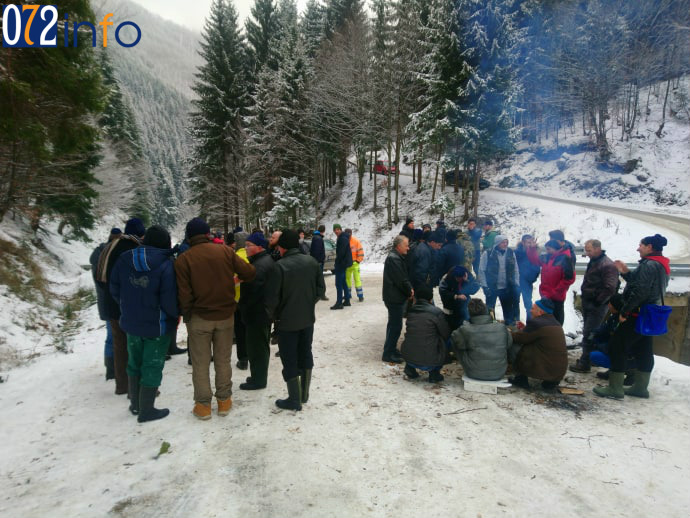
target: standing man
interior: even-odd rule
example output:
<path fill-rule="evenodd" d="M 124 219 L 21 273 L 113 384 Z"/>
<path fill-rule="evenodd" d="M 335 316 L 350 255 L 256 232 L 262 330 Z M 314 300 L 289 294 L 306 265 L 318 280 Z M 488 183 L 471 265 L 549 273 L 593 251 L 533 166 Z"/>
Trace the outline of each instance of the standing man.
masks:
<path fill-rule="evenodd" d="M 514 325 L 519 314 L 519 269 L 514 251 L 508 247 L 508 237 L 499 234 L 495 239 L 496 243 L 493 250 L 484 252 L 481 258 L 479 279 L 487 299 L 487 308 L 495 309 L 496 297 L 500 300 L 503 312 L 504 321 L 507 326 Z"/>
<path fill-rule="evenodd" d="M 539 288 L 540 297 L 552 300 L 554 308 L 553 316 L 562 326 L 564 322 L 564 304 L 569 286 L 574 283 L 576 274 L 570 257 L 570 253 L 566 247 L 562 248 L 556 240 L 550 240 L 545 245 L 546 254 L 540 256 L 541 270 L 541 282 Z"/>
<path fill-rule="evenodd" d="M 476 276 L 478 275 L 480 259 L 481 255 L 481 242 L 482 230 L 477 227 L 477 223 L 475 218 L 471 218 L 468 220 L 467 227 L 468 233 L 472 242 L 474 250 L 474 255 L 472 263 L 474 274 Z"/>
<path fill-rule="evenodd" d="M 116 386 L 115 393 L 119 395 L 128 393 L 127 365 L 128 361 L 127 344 L 127 336 L 120 326 L 119 322 L 121 314 L 119 303 L 113 298 L 110 289 L 110 281 L 112 272 L 117 260 L 124 252 L 138 247 L 141 243 L 146 230 L 142 221 L 138 218 L 132 218 L 126 222 L 124 234 L 110 242 L 103 250 L 99 256 L 98 265 L 97 280 L 105 291 L 105 315 L 109 318 L 113 336 L 113 347 L 115 382 Z"/>
<path fill-rule="evenodd" d="M 194 218 L 186 224 L 186 233 L 191 247 L 175 261 L 175 266 L 180 310 L 188 331 L 195 405 L 192 413 L 201 420 L 211 419 L 211 405 L 213 394 L 210 381 L 209 370 L 211 358 L 214 362 L 216 397 L 218 403 L 218 415 L 223 416 L 228 414 L 232 405 L 232 379 L 231 357 L 235 306 L 235 272 L 241 281 L 252 281 L 256 274 L 255 268 L 236 255 L 231 247 L 214 245 L 210 239 L 210 228 L 202 218 Z"/>
<path fill-rule="evenodd" d="M 127 334 L 128 362 L 127 368 L 130 409 L 140 423 L 165 418 L 169 413 L 169 409 L 155 409 L 154 403 L 162 378 L 162 373 L 169 344 L 175 333 L 178 317 L 177 292 L 172 257 L 170 234 L 162 226 L 152 226 L 146 231 L 142 246 L 125 252 L 119 258 L 111 274 L 110 287 L 113 298 L 120 303 L 121 311 L 120 325 Z"/>
<path fill-rule="evenodd" d="M 520 292 L 525 310 L 526 314 L 526 321 L 530 321 L 531 315 L 533 292 L 533 285 L 540 273 L 541 268 L 540 266 L 538 249 L 535 238 L 529 234 L 525 234 L 516 248 L 515 254 L 519 270 L 519 280 Z"/>
<path fill-rule="evenodd" d="M 404 224 L 401 230 L 400 235 L 407 237 L 410 242 L 413 240 L 414 232 L 415 229 L 414 224 L 414 220 L 411 216 L 407 216 Z"/>
<path fill-rule="evenodd" d="M 104 248 L 112 241 L 121 236 L 122 232 L 119 228 L 112 228 L 109 236 L 107 242 L 99 244 L 93 251 L 90 257 L 91 271 L 96 290 L 97 300 L 97 306 L 100 319 L 106 323 L 106 337 L 104 345 L 104 365 L 106 369 L 105 377 L 106 381 L 115 378 L 114 367 L 112 328 L 106 312 L 105 301 L 107 293 L 104 287 L 97 282 L 97 276 L 99 256 Z"/>
<path fill-rule="evenodd" d="M 619 260 L 615 261 L 616 267 L 626 282 L 623 294 L 623 305 L 619 314 L 619 325 L 609 343 L 609 351 L 611 362 L 608 387 L 596 387 L 592 390 L 597 396 L 615 399 L 623 399 L 625 395 L 643 398 L 649 398 L 648 386 L 654 365 L 653 337 L 640 334 L 635 330 L 641 307 L 647 304 L 659 304 L 662 300 L 668 284 L 670 273 L 669 259 L 663 256 L 663 249 L 667 244 L 667 239 L 659 233 L 642 239 L 637 249 L 641 259 L 635 271 L 630 271 L 625 263 Z M 632 352 L 638 370 L 632 387 L 624 390 L 623 387 L 628 349 Z"/>
<path fill-rule="evenodd" d="M 360 274 L 360 264 L 364 258 L 364 251 L 361 243 L 356 237 L 352 235 L 352 230 L 348 228 L 344 231 L 349 236 L 351 253 L 352 255 L 352 264 L 346 271 L 347 303 L 343 305 L 349 305 L 349 301 L 351 297 L 352 285 L 354 284 L 359 302 L 364 302 L 362 284 Z"/>
<path fill-rule="evenodd" d="M 457 241 L 457 230 L 448 230 L 446 233 L 446 242 L 442 247 L 438 254 L 437 262 L 436 285 L 440 282 L 441 278 L 449 272 L 449 270 L 457 266 L 464 266 L 465 260 L 465 252 L 462 246 Z"/>
<path fill-rule="evenodd" d="M 336 255 L 334 267 L 335 283 L 337 295 L 336 303 L 329 309 L 334 310 L 343 309 L 344 306 L 350 306 L 349 299 L 347 296 L 346 271 L 352 264 L 352 254 L 350 246 L 350 240 L 348 235 L 344 233 L 340 224 L 337 223 L 333 225 L 333 230 L 337 237 L 336 248 Z"/>
<path fill-rule="evenodd" d="M 402 332 L 404 311 L 408 301 L 413 299 L 414 293 L 405 262 L 405 258 L 409 250 L 409 239 L 402 235 L 397 235 L 393 243 L 393 249 L 386 258 L 384 266 L 382 297 L 388 311 L 388 319 L 382 361 L 396 363 L 402 363 L 403 359 L 397 348 L 397 343 Z"/>
<path fill-rule="evenodd" d="M 606 315 L 610 298 L 616 293 L 618 285 L 618 271 L 616 266 L 601 247 L 601 241 L 592 239 L 585 242 L 585 255 L 590 258 L 581 288 L 582 296 L 583 333 L 581 357 L 576 363 L 570 366 L 570 371 L 584 373 L 589 372 L 591 368 L 590 361 L 590 354 L 593 349 L 593 339 L 591 335 L 596 328 L 600 326 Z"/>
<path fill-rule="evenodd" d="M 432 289 L 438 284 L 437 255 L 443 244 L 443 239 L 439 233 L 435 232 L 431 232 L 426 238 L 426 242 L 422 242 L 415 248 L 410 275 L 412 285 L 416 290 L 420 285 L 425 285 Z"/>
<path fill-rule="evenodd" d="M 276 277 L 278 296 L 273 304 L 275 323 L 279 338 L 280 357 L 283 365 L 282 373 L 288 389 L 288 399 L 277 399 L 275 403 L 279 408 L 299 411 L 308 400 L 310 383 L 313 364 L 312 346 L 315 318 L 315 306 L 325 292 L 323 276 L 318 264 L 314 259 L 299 252 L 299 235 L 293 230 L 285 229 L 280 238 L 278 244 L 282 258 L 277 264 L 278 275 Z"/>
<path fill-rule="evenodd" d="M 482 240 L 482 252 L 487 251 L 491 252 L 495 244 L 495 240 L 499 233 L 499 232 L 493 229 L 493 221 L 489 219 L 486 219 L 483 226 L 484 232 L 484 236 Z"/>
<path fill-rule="evenodd" d="M 278 241 L 281 235 L 281 231 L 274 231 L 271 235 L 268 245 L 268 250 L 270 254 L 274 261 L 278 261 L 281 257 L 278 248 Z"/>
<path fill-rule="evenodd" d="M 323 240 L 323 236 L 325 232 L 325 225 L 319 225 L 318 229 L 314 231 L 312 238 L 310 249 L 310 255 L 315 258 L 321 269 L 323 274 L 326 255 L 325 252 L 325 245 Z M 329 301 L 328 297 L 324 294 L 320 299 L 324 301 Z"/>
<path fill-rule="evenodd" d="M 278 285 L 278 273 L 277 264 L 270 256 L 267 251 L 268 243 L 262 232 L 255 232 L 246 238 L 245 247 L 249 262 L 256 270 L 256 276 L 254 281 L 240 283 L 241 295 L 239 304 L 246 334 L 246 344 L 249 361 L 250 375 L 245 383 L 240 384 L 240 390 L 256 390 L 265 388 L 267 384 L 267 376 L 270 354 L 269 342 L 271 325 L 273 318 L 271 311 L 275 309 Z"/>
<path fill-rule="evenodd" d="M 557 241 L 561 249 L 567 249 L 574 270 L 576 263 L 576 256 L 574 246 L 571 242 L 565 240 L 563 231 L 559 230 L 553 230 L 549 232 L 549 239 Z"/>

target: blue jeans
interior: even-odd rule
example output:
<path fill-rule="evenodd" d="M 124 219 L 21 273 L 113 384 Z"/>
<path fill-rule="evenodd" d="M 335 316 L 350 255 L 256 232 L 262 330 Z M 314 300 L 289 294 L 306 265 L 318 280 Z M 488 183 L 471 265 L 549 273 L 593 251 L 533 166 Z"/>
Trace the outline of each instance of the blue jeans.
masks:
<path fill-rule="evenodd" d="M 497 292 L 493 291 L 486 287 L 482 287 L 483 292 L 484 292 L 487 309 L 494 309 L 495 307 L 497 296 Z"/>
<path fill-rule="evenodd" d="M 497 296 L 500 301 L 503 313 L 504 321 L 506 325 L 514 325 L 518 317 L 519 319 L 519 292 L 517 286 L 512 286 L 497 290 Z"/>
<path fill-rule="evenodd" d="M 112 329 L 110 321 L 106 321 L 106 329 L 107 333 L 105 343 L 104 352 L 104 356 L 108 358 L 112 358 L 114 353 L 113 352 L 113 340 Z"/>
<path fill-rule="evenodd" d="M 397 343 L 401 335 L 403 324 L 403 317 L 404 311 L 407 305 L 407 302 L 397 304 L 389 303 L 385 303 L 388 313 L 388 320 L 386 330 L 386 336 L 384 345 L 383 358 L 388 357 L 394 353 L 397 353 Z"/>
<path fill-rule="evenodd" d="M 347 290 L 346 279 L 346 270 L 342 269 L 335 269 L 334 276 L 335 274 L 335 283 L 337 295 L 336 304 L 341 304 L 344 298 L 349 299 Z"/>
<path fill-rule="evenodd" d="M 525 280 L 520 279 L 520 290 L 523 303 L 526 313 L 526 321 L 529 321 L 531 319 L 531 315 L 530 311 L 533 304 L 532 298 L 533 294 L 533 283 L 530 283 Z M 519 304 L 517 318 L 519 319 Z"/>

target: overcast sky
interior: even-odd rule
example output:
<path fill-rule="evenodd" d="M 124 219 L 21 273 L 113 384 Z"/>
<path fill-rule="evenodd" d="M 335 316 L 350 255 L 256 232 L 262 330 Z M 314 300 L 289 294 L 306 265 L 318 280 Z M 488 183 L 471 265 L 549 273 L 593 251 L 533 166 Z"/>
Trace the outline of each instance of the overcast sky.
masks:
<path fill-rule="evenodd" d="M 148 10 L 155 13 L 164 18 L 189 28 L 200 32 L 203 27 L 206 18 L 209 12 L 213 0 L 131 0 L 143 6 Z M 255 4 L 254 0 L 233 0 L 235 8 L 237 9 L 239 16 L 239 21 L 242 27 L 244 26 L 244 19 L 250 15 L 251 7 Z M 300 13 L 306 4 L 307 0 L 297 0 L 298 9 Z"/>

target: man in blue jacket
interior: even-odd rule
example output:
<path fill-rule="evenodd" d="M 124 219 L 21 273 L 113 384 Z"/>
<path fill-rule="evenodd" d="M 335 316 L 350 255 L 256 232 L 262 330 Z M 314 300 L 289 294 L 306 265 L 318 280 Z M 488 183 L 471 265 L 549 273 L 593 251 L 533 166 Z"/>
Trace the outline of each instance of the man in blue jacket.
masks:
<path fill-rule="evenodd" d="M 138 417 L 138 423 L 165 418 L 170 410 L 154 408 L 154 403 L 162 378 L 162 372 L 171 335 L 175 330 L 178 314 L 176 278 L 173 266 L 170 236 L 166 230 L 159 226 L 152 226 L 146 232 L 142 246 L 124 252 L 118 259 L 110 278 L 110 292 L 121 308 L 120 326 L 127 335 L 128 362 L 127 367 L 130 411 Z"/>
<path fill-rule="evenodd" d="M 515 250 L 515 257 L 518 265 L 520 290 L 526 314 L 526 321 L 531 320 L 531 313 L 533 293 L 533 284 L 539 276 L 541 268 L 541 264 L 539 258 L 539 250 L 533 236 L 529 234 L 524 234 L 521 239 Z M 516 314 L 519 320 L 519 306 Z"/>

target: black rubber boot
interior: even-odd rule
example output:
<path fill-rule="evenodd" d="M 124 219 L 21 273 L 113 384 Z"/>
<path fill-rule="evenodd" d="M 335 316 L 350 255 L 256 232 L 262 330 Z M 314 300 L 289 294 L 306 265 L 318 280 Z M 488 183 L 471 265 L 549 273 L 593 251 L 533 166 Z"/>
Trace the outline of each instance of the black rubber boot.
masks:
<path fill-rule="evenodd" d="M 138 422 L 141 423 L 160 419 L 166 417 L 169 413 L 169 409 L 155 409 L 154 404 L 158 387 L 152 387 L 140 386 L 139 409 Z"/>
<path fill-rule="evenodd" d="M 408 378 L 409 379 L 415 379 L 419 377 L 419 374 L 416 369 L 411 366 L 408 364 L 406 364 L 404 369 L 404 373 Z"/>
<path fill-rule="evenodd" d="M 140 389 L 140 379 L 138 376 L 130 377 L 128 379 L 128 397 L 130 400 L 130 404 L 129 408 L 130 412 L 134 415 L 138 415 L 140 403 L 139 399 Z"/>
<path fill-rule="evenodd" d="M 288 395 L 288 399 L 279 399 L 275 401 L 276 406 L 282 409 L 298 411 L 302 409 L 301 400 L 301 386 L 300 377 L 298 376 L 287 381 Z"/>
<path fill-rule="evenodd" d="M 307 403 L 309 398 L 309 391 L 310 387 L 312 370 L 310 369 L 304 369 L 300 371 L 301 389 L 301 403 Z"/>
<path fill-rule="evenodd" d="M 188 349 L 183 349 L 178 347 L 177 344 L 172 343 L 172 340 L 167 353 L 167 354 L 173 356 L 171 355 L 176 355 L 186 353 Z"/>

